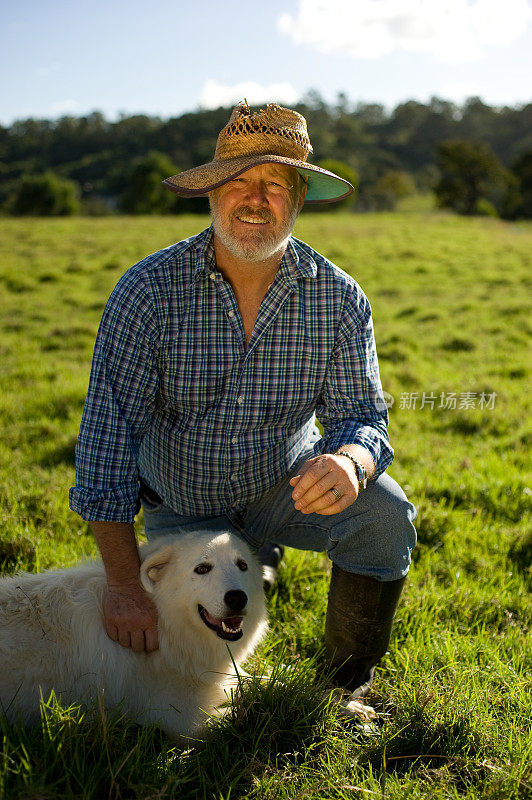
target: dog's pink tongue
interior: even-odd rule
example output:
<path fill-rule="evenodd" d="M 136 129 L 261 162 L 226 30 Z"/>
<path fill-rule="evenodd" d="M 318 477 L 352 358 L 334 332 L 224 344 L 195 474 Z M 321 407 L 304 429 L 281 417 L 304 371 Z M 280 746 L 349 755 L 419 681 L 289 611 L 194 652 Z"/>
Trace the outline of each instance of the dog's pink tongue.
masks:
<path fill-rule="evenodd" d="M 217 618 L 213 616 L 206 610 L 205 609 L 204 615 L 206 619 L 209 623 L 220 627 L 222 623 L 222 619 L 221 618 Z"/>
<path fill-rule="evenodd" d="M 217 618 L 212 615 L 205 609 L 204 615 L 206 620 L 211 624 L 218 627 L 222 628 L 222 623 L 224 623 L 225 627 L 235 631 L 237 631 L 240 629 L 242 622 L 242 617 L 238 616 L 233 617 L 229 618 Z"/>

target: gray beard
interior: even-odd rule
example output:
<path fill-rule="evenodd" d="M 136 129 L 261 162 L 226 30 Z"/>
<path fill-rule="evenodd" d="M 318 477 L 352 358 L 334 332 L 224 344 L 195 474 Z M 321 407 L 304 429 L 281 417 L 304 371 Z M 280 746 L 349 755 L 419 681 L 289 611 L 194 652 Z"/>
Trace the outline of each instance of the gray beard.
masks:
<path fill-rule="evenodd" d="M 215 204 L 210 199 L 210 207 L 214 230 L 216 235 L 231 254 L 240 260 L 252 263 L 264 262 L 280 251 L 284 252 L 294 227 L 298 214 L 297 205 L 293 210 L 291 215 L 281 230 L 275 235 L 263 236 L 259 241 L 249 242 L 243 242 L 226 228 Z"/>

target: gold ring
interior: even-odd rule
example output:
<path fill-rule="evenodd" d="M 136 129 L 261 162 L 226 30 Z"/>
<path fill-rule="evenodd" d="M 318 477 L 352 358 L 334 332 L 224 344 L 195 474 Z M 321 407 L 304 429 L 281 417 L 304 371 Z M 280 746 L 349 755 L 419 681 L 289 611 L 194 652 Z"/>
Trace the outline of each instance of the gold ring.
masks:
<path fill-rule="evenodd" d="M 335 495 L 338 500 L 340 500 L 342 496 L 342 495 L 336 488 L 332 487 L 330 491 Z"/>

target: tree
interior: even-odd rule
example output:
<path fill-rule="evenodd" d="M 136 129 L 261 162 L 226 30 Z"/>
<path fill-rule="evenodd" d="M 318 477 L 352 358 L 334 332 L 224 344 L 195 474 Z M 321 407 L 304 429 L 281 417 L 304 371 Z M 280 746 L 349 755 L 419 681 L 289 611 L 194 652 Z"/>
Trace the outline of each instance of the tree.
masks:
<path fill-rule="evenodd" d="M 484 213 L 483 209 L 492 208 L 500 211 L 509 188 L 515 180 L 509 171 L 503 167 L 488 145 L 484 143 L 464 140 L 451 140 L 437 144 L 437 159 L 440 172 L 440 178 L 435 188 L 438 206 L 450 208 L 460 214 L 469 215 Z"/>
<path fill-rule="evenodd" d="M 515 216 L 522 217 L 529 219 L 532 218 L 532 152 L 527 152 L 520 157 L 512 166 L 512 171 L 518 181 L 518 185 L 516 207 Z"/>
<path fill-rule="evenodd" d="M 26 175 L 22 177 L 15 191 L 10 207 L 11 213 L 18 215 L 53 216 L 72 215 L 78 213 L 80 208 L 79 197 L 79 187 L 75 182 L 62 178 L 51 171 L 47 171 L 39 175 Z"/>
<path fill-rule="evenodd" d="M 384 124 L 387 118 L 384 106 L 376 103 L 370 104 L 359 102 L 355 108 L 355 115 L 358 120 L 365 125 L 370 126 L 378 126 Z"/>
<path fill-rule="evenodd" d="M 126 185 L 120 197 L 119 204 L 121 211 L 132 214 L 155 214 L 177 212 L 180 208 L 180 199 L 163 185 L 162 181 L 167 177 L 178 172 L 168 157 L 162 153 L 152 150 L 148 155 L 134 160 L 128 173 Z"/>
<path fill-rule="evenodd" d="M 416 192 L 416 185 L 409 173 L 399 170 L 389 170 L 380 177 L 372 188 L 373 203 L 374 207 L 380 210 L 394 210 L 399 200 Z"/>
<path fill-rule="evenodd" d="M 374 186 L 387 171 L 410 172 L 420 191 L 432 189 L 437 181 L 436 150 L 437 143 L 457 139 L 487 142 L 503 166 L 509 169 L 523 155 L 532 151 L 532 104 L 514 108 L 491 108 L 475 97 L 459 107 L 439 98 L 432 98 L 429 104 L 407 102 L 390 111 L 379 105 L 351 104 L 346 95 L 340 94 L 335 102 L 329 104 L 316 92 L 309 92 L 296 109 L 305 116 L 314 150 L 310 160 L 319 164 L 324 159 L 335 159 L 354 169 L 360 177 L 356 206 L 360 210 L 374 207 Z M 221 107 L 214 110 L 202 110 L 165 120 L 141 114 L 109 123 L 98 111 L 81 118 L 66 117 L 56 120 L 26 119 L 0 129 L 0 206 L 7 211 L 24 175 L 41 175 L 47 170 L 76 182 L 82 188 L 82 199 L 96 207 L 116 209 L 123 194 L 134 209 L 137 204 L 135 197 L 126 198 L 135 159 L 146 159 L 151 150 L 167 156 L 172 165 L 169 174 L 176 171 L 174 165 L 187 169 L 211 160 L 219 131 L 228 121 L 231 109 Z M 167 192 L 163 207 L 169 202 L 173 211 L 208 212 L 205 198 L 179 200 Z M 496 205 L 499 213 L 514 219 L 518 190 L 508 196 L 508 202 L 501 203 L 496 190 L 494 199 L 485 200 Z"/>

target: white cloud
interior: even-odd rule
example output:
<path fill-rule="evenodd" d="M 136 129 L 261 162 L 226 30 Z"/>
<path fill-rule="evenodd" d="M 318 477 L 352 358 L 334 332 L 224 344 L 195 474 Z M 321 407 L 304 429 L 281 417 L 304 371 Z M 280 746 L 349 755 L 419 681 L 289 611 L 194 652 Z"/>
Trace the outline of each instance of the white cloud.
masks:
<path fill-rule="evenodd" d="M 300 0 L 296 15 L 284 13 L 277 22 L 281 32 L 290 36 L 295 43 L 312 45 L 321 52 L 334 52 L 365 59 L 375 59 L 397 50 L 432 54 L 441 61 L 449 63 L 467 62 L 480 58 L 490 46 L 508 46 L 523 34 L 532 20 L 532 10 L 527 0 L 422 0 Z"/>
<path fill-rule="evenodd" d="M 287 82 L 263 86 L 254 82 L 244 82 L 230 86 L 225 86 L 212 79 L 206 82 L 200 95 L 200 105 L 204 108 L 210 109 L 225 106 L 234 105 L 240 101 L 246 99 L 250 105 L 254 106 L 272 102 L 289 105 L 295 104 L 299 98 L 299 94 L 291 84 Z"/>

